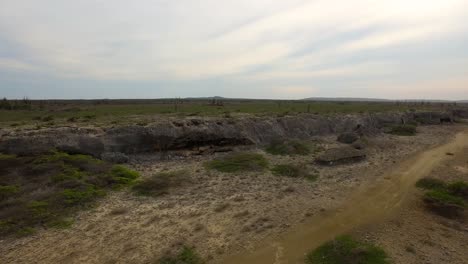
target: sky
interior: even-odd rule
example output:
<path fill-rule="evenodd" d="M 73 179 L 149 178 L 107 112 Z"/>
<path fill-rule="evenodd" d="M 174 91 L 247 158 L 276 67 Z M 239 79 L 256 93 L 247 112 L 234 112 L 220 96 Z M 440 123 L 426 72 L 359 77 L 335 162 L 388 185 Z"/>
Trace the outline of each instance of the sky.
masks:
<path fill-rule="evenodd" d="M 203 97 L 216 96 L 243 98 L 298 99 L 309 97 L 355 97 L 401 99 L 468 99 L 468 0 L 287 0 L 98 0 L 0 0 L 0 97 L 14 98 L 53 99 Z"/>

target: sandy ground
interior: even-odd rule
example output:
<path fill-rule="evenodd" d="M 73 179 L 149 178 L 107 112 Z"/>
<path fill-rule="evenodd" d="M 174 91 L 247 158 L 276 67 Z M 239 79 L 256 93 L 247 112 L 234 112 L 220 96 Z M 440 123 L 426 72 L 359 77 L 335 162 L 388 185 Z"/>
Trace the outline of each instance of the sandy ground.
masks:
<path fill-rule="evenodd" d="M 290 230 L 279 238 L 264 241 L 253 250 L 234 255 L 222 260 L 220 263 L 234 264 L 238 263 L 249 264 L 263 264 L 304 263 L 304 256 L 312 249 L 340 235 L 353 232 L 357 229 L 378 223 L 401 211 L 403 206 L 415 193 L 415 184 L 419 178 L 428 176 L 436 167 L 451 161 L 454 155 L 459 155 L 468 147 L 468 130 L 458 134 L 445 143 L 419 152 L 387 169 L 378 179 L 363 182 L 351 195 L 347 195 L 347 199 L 337 208 L 323 214 L 315 215 L 304 223 Z M 446 154 L 451 152 L 453 155 Z"/>
<path fill-rule="evenodd" d="M 95 209 L 83 212 L 78 215 L 72 228 L 65 230 L 43 230 L 30 237 L 0 241 L 0 263 L 153 263 L 166 252 L 178 249 L 182 245 L 193 246 L 207 262 L 218 263 L 232 254 L 254 249 L 258 244 L 283 234 L 316 216 L 323 215 L 341 206 L 350 196 L 352 192 L 364 184 L 381 180 L 387 171 L 416 153 L 447 141 L 461 128 L 454 126 L 419 127 L 420 133 L 414 137 L 402 137 L 386 135 L 370 138 L 367 149 L 368 159 L 360 163 L 330 167 L 323 167 L 312 164 L 313 156 L 289 157 L 266 155 L 271 164 L 286 163 L 304 164 L 320 172 L 319 178 L 314 184 L 304 179 L 295 179 L 273 176 L 270 172 L 256 173 L 224 174 L 206 170 L 202 164 L 214 156 L 194 156 L 161 161 L 152 156 L 136 157 L 133 166 L 146 177 L 160 171 L 185 170 L 191 180 L 179 188 L 171 190 L 170 194 L 156 198 L 137 197 L 125 191 L 113 193 L 102 200 Z M 335 137 L 317 139 L 325 149 L 336 145 Z M 384 224 L 382 230 L 388 227 L 391 233 L 392 224 Z M 390 250 L 392 255 L 402 253 L 395 248 L 395 253 Z M 459 171 L 465 170 L 465 165 L 461 164 Z M 421 262 L 396 262 L 401 263 L 425 263 Z M 388 240 L 390 244 L 399 242 Z"/>
<path fill-rule="evenodd" d="M 374 242 L 382 246 L 389 254 L 395 263 L 420 264 L 437 264 L 441 263 L 462 264 L 468 264 L 468 215 L 465 211 L 465 215 L 458 219 L 448 219 L 433 213 L 426 208 L 422 200 L 423 191 L 417 190 L 408 200 L 400 211 L 391 218 L 383 223 L 366 226 L 357 232 L 363 238 Z M 464 147 L 453 155 L 449 155 L 447 161 L 440 164 L 430 172 L 429 177 L 437 178 L 447 181 L 461 180 L 468 181 L 468 147 Z"/>

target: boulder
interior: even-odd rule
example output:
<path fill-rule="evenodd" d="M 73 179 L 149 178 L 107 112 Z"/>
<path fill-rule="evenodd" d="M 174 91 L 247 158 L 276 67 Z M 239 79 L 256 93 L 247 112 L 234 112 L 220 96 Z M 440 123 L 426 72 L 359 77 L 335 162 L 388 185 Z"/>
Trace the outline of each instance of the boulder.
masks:
<path fill-rule="evenodd" d="M 351 144 L 359 139 L 359 135 L 357 133 L 351 132 L 347 132 L 349 133 L 343 133 L 338 136 L 337 141 L 343 143 L 347 144 Z"/>
<path fill-rule="evenodd" d="M 352 147 L 348 147 L 333 148 L 326 151 L 317 157 L 315 160 L 317 163 L 325 165 L 332 165 L 357 162 L 364 160 L 366 158 L 366 154 L 361 150 L 356 149 Z"/>

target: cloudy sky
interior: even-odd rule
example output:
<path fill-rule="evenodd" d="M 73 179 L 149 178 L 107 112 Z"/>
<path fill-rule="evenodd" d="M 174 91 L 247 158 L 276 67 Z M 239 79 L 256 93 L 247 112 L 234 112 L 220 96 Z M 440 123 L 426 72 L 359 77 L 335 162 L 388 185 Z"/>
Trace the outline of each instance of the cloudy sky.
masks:
<path fill-rule="evenodd" d="M 143 98 L 213 96 L 264 98 L 300 98 L 317 96 L 338 97 L 351 97 L 468 99 L 468 0 L 282 0 L 78 0 L 0 0 L 0 96 L 40 98 Z"/>

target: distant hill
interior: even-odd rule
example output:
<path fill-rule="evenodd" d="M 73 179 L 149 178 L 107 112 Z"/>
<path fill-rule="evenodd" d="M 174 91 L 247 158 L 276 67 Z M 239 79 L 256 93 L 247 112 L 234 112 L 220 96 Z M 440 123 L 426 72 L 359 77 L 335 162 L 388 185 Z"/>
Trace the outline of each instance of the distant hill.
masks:
<path fill-rule="evenodd" d="M 398 99 L 400 100 L 392 99 L 369 98 L 363 98 L 343 97 L 311 97 L 309 98 L 305 98 L 300 100 L 307 101 L 318 101 L 341 102 L 393 102 L 397 101 L 402 102 L 421 102 L 444 103 L 448 103 L 452 102 L 463 103 L 468 103 L 468 100 L 448 100 L 426 99 Z"/>
<path fill-rule="evenodd" d="M 211 96 L 209 97 L 187 97 L 181 98 L 179 99 L 195 100 L 213 100 L 211 99 L 221 100 L 225 99 L 228 100 L 232 98 L 227 98 L 220 96 Z"/>
<path fill-rule="evenodd" d="M 384 99 L 372 98 L 361 98 L 343 97 L 312 97 L 308 98 L 301 99 L 301 100 L 310 101 L 323 101 L 342 102 L 389 102 L 393 100 Z"/>

